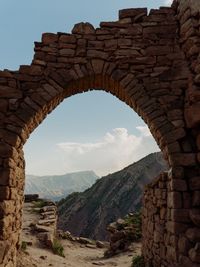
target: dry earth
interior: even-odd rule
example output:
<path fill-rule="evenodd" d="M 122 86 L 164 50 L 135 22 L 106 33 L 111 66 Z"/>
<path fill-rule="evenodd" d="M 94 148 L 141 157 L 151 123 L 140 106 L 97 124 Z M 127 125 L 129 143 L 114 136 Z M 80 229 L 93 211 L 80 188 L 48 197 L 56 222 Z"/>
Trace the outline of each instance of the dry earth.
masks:
<path fill-rule="evenodd" d="M 31 233 L 29 225 L 33 222 L 37 221 L 38 214 L 33 212 L 31 205 L 26 203 L 24 208 L 23 225 L 23 230 L 21 236 L 21 241 L 32 242 L 32 246 L 28 245 L 26 250 L 19 252 L 18 259 L 18 263 L 17 267 L 46 267 L 53 266 L 60 267 L 64 266 L 71 267 L 88 267 L 101 266 L 110 267 L 114 266 L 125 267 L 130 267 L 133 256 L 140 254 L 141 249 L 141 245 L 137 243 L 132 246 L 128 252 L 106 259 L 103 257 L 104 249 L 96 248 L 89 248 L 84 245 L 74 242 L 67 240 L 62 240 L 61 242 L 64 248 L 65 258 L 56 255 L 50 250 L 43 248 L 35 236 Z"/>

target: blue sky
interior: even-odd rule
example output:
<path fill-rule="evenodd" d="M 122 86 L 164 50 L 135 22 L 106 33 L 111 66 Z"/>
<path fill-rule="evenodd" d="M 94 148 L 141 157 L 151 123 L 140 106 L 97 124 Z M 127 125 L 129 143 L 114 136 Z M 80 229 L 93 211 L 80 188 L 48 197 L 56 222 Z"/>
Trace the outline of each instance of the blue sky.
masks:
<path fill-rule="evenodd" d="M 126 105 L 113 96 L 103 92 L 96 91 L 74 96 L 66 100 L 56 108 L 33 133 L 25 146 L 26 172 L 39 175 L 63 173 L 80 170 L 93 169 L 100 175 L 117 170 L 129 164 L 147 154 L 158 149 L 153 139 L 146 128 L 144 122 Z M 78 0 L 69 1 L 63 0 L 22 0 L 18 1 L 10 0 L 0 0 L 0 34 L 1 38 L 0 49 L 0 69 L 18 70 L 19 65 L 30 64 L 33 56 L 33 49 L 34 41 L 40 41 L 43 32 L 70 32 L 74 24 L 83 21 L 92 23 L 96 28 L 101 21 L 112 21 L 117 20 L 119 9 L 135 7 L 140 7 L 157 8 L 164 5 L 169 5 L 170 0 L 142 0 L 138 1 L 132 0 L 103 0 L 99 1 L 85 0 L 86 1 Z"/>

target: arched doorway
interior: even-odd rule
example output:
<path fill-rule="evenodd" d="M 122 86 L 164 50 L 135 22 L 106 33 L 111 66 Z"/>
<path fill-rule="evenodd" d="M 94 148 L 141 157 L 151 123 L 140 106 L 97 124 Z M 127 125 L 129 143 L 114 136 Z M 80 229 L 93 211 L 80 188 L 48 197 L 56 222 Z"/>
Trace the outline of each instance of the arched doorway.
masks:
<path fill-rule="evenodd" d="M 126 103 L 140 115 L 150 128 L 151 132 L 170 165 L 172 171 L 166 176 L 161 178 L 163 182 L 167 180 L 165 187 L 167 201 L 165 205 L 167 215 L 163 220 L 163 233 L 166 238 L 161 240 L 163 251 L 158 250 L 159 241 L 151 238 L 157 222 L 147 215 L 145 224 L 150 223 L 149 235 L 145 233 L 144 240 L 153 244 L 150 248 L 145 247 L 144 254 L 147 263 L 153 260 L 155 267 L 166 263 L 174 267 L 174 263 L 183 260 L 187 262 L 196 261 L 180 248 L 179 243 L 182 237 L 191 239 L 192 243 L 189 247 L 194 250 L 196 242 L 194 235 L 185 236 L 184 232 L 190 227 L 193 235 L 196 222 L 195 211 L 191 210 L 193 206 L 198 205 L 199 173 L 199 159 L 196 139 L 199 132 L 199 117 L 191 114 L 198 109 L 198 103 L 194 105 L 187 99 L 188 78 L 191 74 L 186 58 L 179 44 L 178 26 L 175 16 L 177 10 L 175 6 L 171 8 L 163 8 L 153 11 L 148 16 L 146 9 L 121 10 L 118 22 L 102 22 L 100 28 L 96 29 L 88 23 L 76 24 L 71 34 L 60 33 L 56 34 L 47 33 L 43 35 L 41 43 L 36 43 L 34 60 L 30 66 L 23 66 L 16 72 L 6 71 L 0 72 L 1 136 L 0 149 L 1 159 L 0 202 L 0 245 L 1 249 L 0 260 L 2 266 L 15 266 L 15 258 L 21 223 L 21 211 L 23 199 L 24 179 L 24 168 L 23 145 L 31 133 L 45 118 L 54 109 L 66 98 L 78 93 L 87 91 L 91 88 L 96 89 L 102 89 L 111 93 Z M 190 201 L 191 196 L 196 196 L 194 205 Z M 156 201 L 155 206 L 160 205 Z M 159 22 L 155 22 L 156 17 Z"/>

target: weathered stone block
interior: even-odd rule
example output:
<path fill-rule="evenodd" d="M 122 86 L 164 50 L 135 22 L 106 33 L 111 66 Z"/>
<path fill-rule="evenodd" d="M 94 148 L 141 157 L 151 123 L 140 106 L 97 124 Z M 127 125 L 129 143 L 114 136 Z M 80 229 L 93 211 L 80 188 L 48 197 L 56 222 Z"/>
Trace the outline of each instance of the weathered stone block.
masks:
<path fill-rule="evenodd" d="M 95 33 L 95 29 L 94 29 L 93 25 L 87 22 L 85 23 L 81 23 L 75 24 L 74 28 L 72 29 L 72 33 L 75 34 L 93 34 Z"/>
<path fill-rule="evenodd" d="M 172 53 L 172 49 L 171 47 L 161 46 L 149 46 L 146 50 L 146 54 L 150 56 L 150 55 L 153 56 L 166 55 L 170 53 L 171 51 Z"/>
<path fill-rule="evenodd" d="M 189 254 L 190 259 L 194 262 L 199 263 L 200 263 L 200 243 L 197 243 L 194 248 L 190 249 Z"/>
<path fill-rule="evenodd" d="M 119 31 L 120 35 L 124 35 L 125 34 L 129 36 L 131 35 L 134 36 L 138 35 L 142 35 L 143 29 L 141 25 L 139 24 L 135 24 L 137 23 L 133 24 L 127 28 L 125 28 L 119 29 Z"/>
<path fill-rule="evenodd" d="M 199 206 L 200 206 L 200 191 L 194 191 L 193 193 L 192 200 L 192 204 L 194 207 Z"/>
<path fill-rule="evenodd" d="M 120 47 L 127 46 L 125 47 L 130 46 L 132 45 L 132 40 L 130 39 L 126 39 L 122 38 L 124 39 L 118 39 L 118 43 L 119 47 L 122 46 Z"/>
<path fill-rule="evenodd" d="M 175 165 L 176 166 L 195 166 L 197 162 L 196 158 L 196 154 L 194 153 L 175 153 L 174 155 L 173 153 L 171 157 L 170 155 L 170 161 L 173 166 Z"/>
<path fill-rule="evenodd" d="M 191 221 L 190 218 L 189 214 L 189 210 L 187 209 L 171 209 L 171 217 L 172 221 L 184 223 L 187 223 Z"/>
<path fill-rule="evenodd" d="M 200 265 L 191 261 L 190 258 L 182 255 L 179 257 L 179 262 L 180 264 L 176 266 L 181 267 L 200 267 Z"/>
<path fill-rule="evenodd" d="M 102 73 L 104 65 L 105 62 L 103 60 L 99 59 L 95 59 L 91 61 L 92 66 L 95 74 L 98 74 Z"/>
<path fill-rule="evenodd" d="M 194 177 L 190 179 L 189 182 L 189 186 L 191 190 L 200 190 L 200 177 Z"/>
<path fill-rule="evenodd" d="M 170 187 L 172 191 L 187 191 L 187 184 L 185 180 L 177 179 L 172 179 L 170 182 Z"/>
<path fill-rule="evenodd" d="M 0 89 L 0 98 L 13 98 L 17 99 L 18 98 L 22 98 L 22 91 L 19 90 L 11 87 L 6 86 L 2 86 L 1 84 Z"/>
<path fill-rule="evenodd" d="M 194 243 L 199 242 L 200 242 L 200 233 L 199 228 L 189 228 L 186 232 L 186 236 L 190 241 Z"/>
<path fill-rule="evenodd" d="M 190 218 L 194 224 L 198 227 L 200 227 L 200 209 L 196 209 L 198 208 L 190 210 L 190 214 L 189 212 L 190 215 Z"/>
<path fill-rule="evenodd" d="M 8 249 L 7 242 L 3 241 L 0 241 L 0 264 L 4 263 L 3 262 L 4 256 L 5 255 L 5 251 Z"/>
<path fill-rule="evenodd" d="M 49 33 L 43 33 L 42 36 L 42 43 L 47 44 L 49 44 L 57 42 L 58 38 L 58 35 L 57 34 Z"/>
<path fill-rule="evenodd" d="M 0 186 L 0 201 L 2 201 L 10 199 L 10 188 L 7 186 Z"/>
<path fill-rule="evenodd" d="M 178 248 L 181 253 L 186 256 L 188 255 L 188 251 L 192 248 L 192 244 L 184 235 L 180 237 L 178 243 Z"/>
<path fill-rule="evenodd" d="M 68 35 L 64 34 L 59 37 L 59 42 L 61 42 L 71 44 L 75 44 L 76 42 L 76 37 L 73 35 Z"/>
<path fill-rule="evenodd" d="M 96 50 L 88 50 L 87 52 L 87 56 L 91 58 L 96 58 L 99 59 L 97 58 L 103 59 L 107 59 L 108 55 L 106 52 L 104 52 Z"/>
<path fill-rule="evenodd" d="M 73 49 L 60 49 L 60 50 L 59 52 L 61 56 L 66 56 L 73 57 L 75 54 L 75 50 Z"/>
<path fill-rule="evenodd" d="M 88 48 L 98 50 L 104 50 L 104 47 L 103 49 L 104 45 L 104 42 L 102 41 L 88 41 Z"/>
<path fill-rule="evenodd" d="M 141 14 L 143 14 L 147 15 L 147 8 L 131 8 L 129 9 L 124 9 L 119 11 L 119 19 L 127 18 L 131 17 L 135 17 Z"/>
<path fill-rule="evenodd" d="M 179 234 L 183 233 L 187 230 L 188 226 L 189 225 L 181 223 L 169 221 L 167 223 L 167 229 L 170 233 L 175 234 Z"/>
<path fill-rule="evenodd" d="M 200 103 L 197 103 L 190 106 L 185 109 L 185 119 L 188 127 L 190 128 L 198 126 L 200 123 L 200 111 L 199 113 L 200 107 Z"/>

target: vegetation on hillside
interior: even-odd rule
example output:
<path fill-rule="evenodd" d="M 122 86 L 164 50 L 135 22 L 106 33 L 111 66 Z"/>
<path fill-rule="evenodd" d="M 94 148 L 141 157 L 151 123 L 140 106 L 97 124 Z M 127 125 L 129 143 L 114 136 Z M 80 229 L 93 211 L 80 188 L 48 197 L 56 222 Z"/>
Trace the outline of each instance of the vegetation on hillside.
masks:
<path fill-rule="evenodd" d="M 59 240 L 55 239 L 54 240 L 52 246 L 53 253 L 62 257 L 65 257 L 64 253 L 64 249 L 62 245 Z"/>
<path fill-rule="evenodd" d="M 92 239 L 103 240 L 108 240 L 108 234 L 106 230 L 106 226 L 120 217 L 123 218 L 126 214 L 140 210 L 142 203 L 143 187 L 150 182 L 163 171 L 167 170 L 167 166 L 160 153 L 154 153 L 127 167 L 122 170 L 99 179 L 92 187 L 81 193 L 74 193 L 62 200 L 58 202 L 58 208 L 59 216 L 58 227 L 65 231 L 69 231 L 76 236 L 84 236 Z"/>

